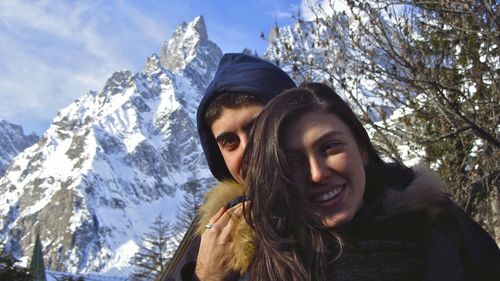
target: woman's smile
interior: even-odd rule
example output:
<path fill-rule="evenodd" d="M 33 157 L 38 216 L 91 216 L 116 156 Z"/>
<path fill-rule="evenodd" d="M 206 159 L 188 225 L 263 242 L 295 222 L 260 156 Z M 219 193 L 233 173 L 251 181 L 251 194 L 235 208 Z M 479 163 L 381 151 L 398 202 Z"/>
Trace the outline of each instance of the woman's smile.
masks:
<path fill-rule="evenodd" d="M 319 193 L 317 192 L 311 196 L 311 200 L 316 203 L 327 203 L 333 199 L 337 198 L 345 189 L 346 185 L 344 183 L 343 185 L 339 185 L 326 189 L 326 190 Z"/>

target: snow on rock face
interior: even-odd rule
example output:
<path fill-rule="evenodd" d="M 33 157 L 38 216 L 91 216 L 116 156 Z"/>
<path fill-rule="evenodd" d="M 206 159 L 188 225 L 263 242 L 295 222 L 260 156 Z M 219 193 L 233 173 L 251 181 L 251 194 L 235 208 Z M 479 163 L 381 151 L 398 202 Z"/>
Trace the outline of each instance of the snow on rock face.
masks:
<path fill-rule="evenodd" d="M 25 135 L 22 127 L 18 125 L 9 122 L 5 120 L 0 120 L 0 178 L 4 173 L 8 166 L 14 158 L 16 156 L 26 148 L 32 145 L 38 141 L 38 136 L 34 135 L 36 134 Z"/>
<path fill-rule="evenodd" d="M 108 80 L 102 91 L 87 93 L 58 113 L 53 122 L 37 144 L 27 149 L 17 157 L 0 180 L 0 237 L 6 248 L 20 257 L 30 256 L 37 232 L 40 232 L 47 268 L 59 271 L 128 274 L 127 265 L 131 255 L 122 253 L 124 248 L 136 250 L 142 236 L 159 213 L 174 224 L 177 206 L 187 186 L 194 181 L 207 188 L 213 182 L 196 133 L 195 112 L 204 90 L 213 76 L 223 52 L 208 39 L 203 18 L 198 17 L 191 23 L 181 25 L 162 49 L 160 58 L 155 54 L 148 58 L 142 71 L 134 74 L 127 71 L 116 71 Z"/>
<path fill-rule="evenodd" d="M 171 39 L 164 43 L 160 55 L 160 65 L 175 72 L 181 71 L 185 72 L 187 76 L 196 79 L 202 83 L 199 86 L 206 88 L 216 69 L 218 63 L 218 59 L 214 61 L 214 58 L 222 58 L 222 51 L 212 42 L 208 40 L 207 29 L 203 17 L 199 16 L 188 24 L 184 23 L 179 26 L 174 33 Z"/>

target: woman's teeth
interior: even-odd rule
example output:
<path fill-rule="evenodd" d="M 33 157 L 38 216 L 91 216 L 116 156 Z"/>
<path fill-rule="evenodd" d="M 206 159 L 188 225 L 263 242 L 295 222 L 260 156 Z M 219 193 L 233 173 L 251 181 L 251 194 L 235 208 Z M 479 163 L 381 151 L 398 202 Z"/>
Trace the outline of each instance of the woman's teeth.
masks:
<path fill-rule="evenodd" d="M 345 186 L 346 185 L 342 185 L 342 186 L 335 188 L 328 192 L 315 197 L 314 201 L 315 201 L 319 203 L 333 199 L 335 197 L 342 192 L 342 191 Z"/>

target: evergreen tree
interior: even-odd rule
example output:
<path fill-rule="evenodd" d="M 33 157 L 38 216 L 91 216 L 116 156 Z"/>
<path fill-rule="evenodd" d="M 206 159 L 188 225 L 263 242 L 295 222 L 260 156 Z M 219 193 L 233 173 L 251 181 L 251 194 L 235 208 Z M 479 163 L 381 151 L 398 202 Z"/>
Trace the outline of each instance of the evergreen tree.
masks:
<path fill-rule="evenodd" d="M 137 281 L 148 280 L 155 280 L 164 270 L 175 249 L 173 239 L 173 230 L 168 221 L 164 220 L 161 214 L 154 220 L 149 232 L 145 234 L 143 241 L 138 251 L 131 260 L 131 264 L 135 266 L 135 269 L 131 275 L 131 280 Z"/>
<path fill-rule="evenodd" d="M 0 280 L 19 281 L 29 281 L 33 280 L 32 276 L 28 269 L 21 267 L 15 264 L 19 261 L 10 254 L 5 253 L 4 250 L 3 245 L 0 244 Z"/>
<path fill-rule="evenodd" d="M 33 280 L 38 281 L 46 281 L 46 275 L 44 263 L 43 259 L 42 248 L 39 235 L 38 233 L 37 235 L 33 252 L 30 269 L 31 269 L 33 276 Z"/>
<path fill-rule="evenodd" d="M 336 1 L 328 1 L 329 7 L 317 5 L 312 0 L 310 7 L 316 17 L 311 23 L 298 19 L 292 41 L 282 36 L 287 30 L 276 27 L 271 33 L 269 38 L 273 47 L 266 55 L 285 68 L 289 69 L 296 80 L 309 80 L 328 83 L 347 99 L 370 131 L 380 151 L 387 155 L 396 156 L 399 160 L 415 157 L 425 160 L 441 175 L 457 202 L 500 243 L 500 163 L 499 159 L 500 137 L 500 88 L 499 81 L 500 41 L 498 1 L 407 0 L 403 1 L 385 0 L 375 1 L 347 0 L 347 11 L 335 11 Z M 398 114 L 391 115 L 395 110 Z"/>
<path fill-rule="evenodd" d="M 176 219 L 176 229 L 177 233 L 181 233 L 185 231 L 195 219 L 198 209 L 202 202 L 203 198 L 203 191 L 200 186 L 198 182 L 193 180 L 186 183 L 184 190 L 186 191 L 183 196 L 183 201 L 179 205 L 177 210 Z"/>

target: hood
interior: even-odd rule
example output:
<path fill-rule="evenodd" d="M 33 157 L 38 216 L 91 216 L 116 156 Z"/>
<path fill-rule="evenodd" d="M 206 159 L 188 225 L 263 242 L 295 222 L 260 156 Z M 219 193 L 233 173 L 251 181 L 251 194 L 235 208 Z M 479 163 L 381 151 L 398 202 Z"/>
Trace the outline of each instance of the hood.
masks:
<path fill-rule="evenodd" d="M 253 94 L 264 103 L 266 103 L 281 92 L 287 89 L 296 87 L 295 83 L 285 72 L 275 65 L 269 62 L 256 57 L 240 53 L 228 53 L 223 56 L 219 64 L 213 80 L 209 85 L 197 111 L 197 124 L 200 140 L 210 169 L 213 175 L 219 180 L 228 179 L 233 179 L 223 159 L 211 130 L 205 122 L 205 113 L 210 102 L 219 94 L 226 92 L 237 94 L 242 93 Z"/>

